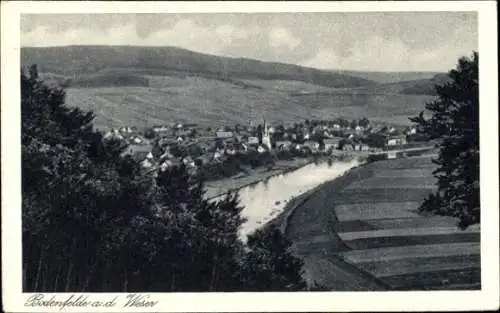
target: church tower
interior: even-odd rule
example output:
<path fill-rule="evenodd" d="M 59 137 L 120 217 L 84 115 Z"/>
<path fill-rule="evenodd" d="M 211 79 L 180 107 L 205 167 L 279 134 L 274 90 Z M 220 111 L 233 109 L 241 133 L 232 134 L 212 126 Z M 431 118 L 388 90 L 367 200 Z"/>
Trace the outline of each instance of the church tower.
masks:
<path fill-rule="evenodd" d="M 266 146 L 270 151 L 271 149 L 271 143 L 270 136 L 267 123 L 265 119 L 264 120 L 263 132 L 262 137 L 262 144 Z"/>

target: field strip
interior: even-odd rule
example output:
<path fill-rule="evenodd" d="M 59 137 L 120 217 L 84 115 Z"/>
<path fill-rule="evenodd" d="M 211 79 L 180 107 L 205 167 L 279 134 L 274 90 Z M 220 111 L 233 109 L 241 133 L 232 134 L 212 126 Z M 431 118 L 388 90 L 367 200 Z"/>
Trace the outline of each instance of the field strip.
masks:
<path fill-rule="evenodd" d="M 419 272 L 408 274 L 388 276 L 381 278 L 382 280 L 394 288 L 407 290 L 426 289 L 432 286 L 444 286 L 454 284 L 466 284 L 477 283 L 481 281 L 481 269 L 476 267 L 469 267 L 471 268 L 461 269 L 441 270 L 429 272 Z"/>
<path fill-rule="evenodd" d="M 416 157 L 404 158 L 402 159 L 386 160 L 373 163 L 373 169 L 380 169 L 384 170 L 389 169 L 401 169 L 424 168 L 436 168 L 436 164 L 432 163 L 432 158 L 428 156 L 414 156 Z"/>
<path fill-rule="evenodd" d="M 378 261 L 356 264 L 362 269 L 376 276 L 383 276 L 403 274 L 419 271 L 418 268 L 423 267 L 437 267 L 448 264 L 454 264 L 480 267 L 480 255 L 462 255 L 460 256 L 432 257 L 426 258 L 407 259 L 388 261 Z"/>
<path fill-rule="evenodd" d="M 362 204 L 369 205 L 373 203 L 382 203 L 411 202 L 416 201 L 420 203 L 433 191 L 435 190 L 435 186 L 431 189 L 407 188 L 382 188 L 360 189 L 344 189 L 337 193 L 337 197 L 332 200 L 337 204 Z"/>
<path fill-rule="evenodd" d="M 442 216 L 433 216 L 429 217 L 407 218 L 376 219 L 372 220 L 364 220 L 363 222 L 368 224 L 377 229 L 409 228 L 432 227 L 443 227 L 450 226 L 448 227 L 456 226 L 458 222 L 456 218 L 452 217 Z"/>
<path fill-rule="evenodd" d="M 436 288 L 428 288 L 428 290 L 481 290 L 481 283 L 479 282 L 477 283 L 471 283 L 453 284 L 447 285 L 435 287 Z"/>
<path fill-rule="evenodd" d="M 457 225 L 457 219 L 452 217 L 438 216 L 433 216 L 431 217 L 405 218 L 396 218 L 365 220 L 348 220 L 339 223 L 339 232 L 345 232 L 366 231 L 383 229 L 412 228 L 442 227 L 452 227 Z"/>
<path fill-rule="evenodd" d="M 363 190 L 367 190 L 375 188 L 379 189 L 382 188 L 398 188 L 427 189 L 434 188 L 436 183 L 436 178 L 432 177 L 372 177 L 354 181 L 343 189 L 348 190 L 352 189 Z"/>
<path fill-rule="evenodd" d="M 418 245 L 439 244 L 463 242 L 480 242 L 480 235 L 479 231 L 474 233 L 463 233 L 443 234 L 433 235 L 399 236 L 375 237 L 350 240 L 344 240 L 343 242 L 349 247 L 354 250 L 360 250 L 390 247 Z"/>
<path fill-rule="evenodd" d="M 382 178 L 405 177 L 413 178 L 424 177 L 433 177 L 432 172 L 435 170 L 432 168 L 416 168 L 412 169 L 378 169 L 374 170 L 373 177 Z"/>
<path fill-rule="evenodd" d="M 407 267 L 403 267 L 389 266 L 389 267 L 379 271 L 371 272 L 374 275 L 379 278 L 397 275 L 401 275 L 417 273 L 430 272 L 450 270 L 458 270 L 463 269 L 478 268 L 481 266 L 479 262 L 472 263 L 468 262 L 447 262 L 435 264 L 431 264 L 424 262 L 420 263 L 414 264 L 414 266 L 409 268 Z"/>
<path fill-rule="evenodd" d="M 350 232 L 338 233 L 342 240 L 351 240 L 368 238 L 381 237 L 404 236 L 418 236 L 433 235 L 474 233 L 480 232 L 479 226 L 474 225 L 474 227 L 470 227 L 465 230 L 461 230 L 457 227 L 439 227 L 417 228 L 409 228 L 389 229 L 366 231 Z"/>
<path fill-rule="evenodd" d="M 339 221 L 359 220 L 363 221 L 364 220 L 385 219 L 390 218 L 418 218 L 420 216 L 417 210 L 420 205 L 420 202 L 395 202 L 389 203 L 385 202 L 358 204 L 350 204 L 336 205 L 334 209 Z"/>
<path fill-rule="evenodd" d="M 397 260 L 412 258 L 440 257 L 458 255 L 472 255 L 480 253 L 480 243 L 453 243 L 451 244 L 439 244 L 419 245 L 415 245 L 399 247 L 394 247 L 359 250 L 354 250 L 341 253 L 342 256 L 352 263 Z"/>

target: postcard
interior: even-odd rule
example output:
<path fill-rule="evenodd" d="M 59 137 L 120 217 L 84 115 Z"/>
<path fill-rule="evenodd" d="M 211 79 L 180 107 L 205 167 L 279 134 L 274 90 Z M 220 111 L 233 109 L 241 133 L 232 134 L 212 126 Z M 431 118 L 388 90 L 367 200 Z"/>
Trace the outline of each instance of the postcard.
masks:
<path fill-rule="evenodd" d="M 2 265 L 3 309 L 8 312 L 285 312 L 490 310 L 499 309 L 498 95 L 496 5 L 494 1 L 332 2 L 66 2 L 2 2 Z"/>

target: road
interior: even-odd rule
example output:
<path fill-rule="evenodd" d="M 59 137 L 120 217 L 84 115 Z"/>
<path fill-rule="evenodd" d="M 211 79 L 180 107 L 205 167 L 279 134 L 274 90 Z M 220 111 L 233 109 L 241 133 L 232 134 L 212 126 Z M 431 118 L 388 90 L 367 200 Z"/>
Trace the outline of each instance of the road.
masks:
<path fill-rule="evenodd" d="M 435 147 L 433 146 L 425 146 L 427 147 L 422 147 L 404 148 L 396 149 L 379 151 L 375 152 L 369 152 L 369 154 L 374 155 L 384 154 L 393 153 L 409 152 L 426 151 L 435 149 Z"/>

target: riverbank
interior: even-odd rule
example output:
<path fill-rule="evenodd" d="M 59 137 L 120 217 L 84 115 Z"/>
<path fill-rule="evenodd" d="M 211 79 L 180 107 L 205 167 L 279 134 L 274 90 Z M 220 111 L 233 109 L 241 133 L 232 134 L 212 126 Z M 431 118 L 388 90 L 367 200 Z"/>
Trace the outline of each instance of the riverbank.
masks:
<path fill-rule="evenodd" d="M 228 193 L 228 192 L 235 191 L 266 181 L 273 177 L 286 174 L 297 170 L 308 165 L 315 163 L 327 162 L 328 160 L 332 160 L 332 162 L 339 162 L 333 160 L 333 158 L 329 156 L 320 156 L 312 157 L 305 158 L 296 158 L 292 160 L 277 160 L 271 169 L 261 167 L 248 174 L 241 173 L 228 178 L 212 181 L 207 181 L 205 184 L 205 197 L 210 200 L 215 199 Z"/>

